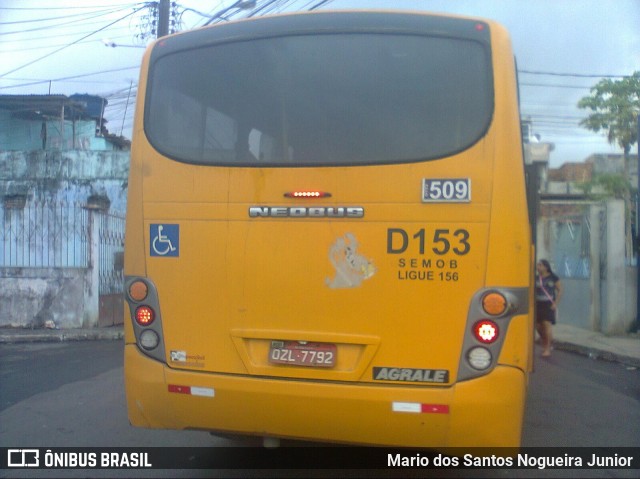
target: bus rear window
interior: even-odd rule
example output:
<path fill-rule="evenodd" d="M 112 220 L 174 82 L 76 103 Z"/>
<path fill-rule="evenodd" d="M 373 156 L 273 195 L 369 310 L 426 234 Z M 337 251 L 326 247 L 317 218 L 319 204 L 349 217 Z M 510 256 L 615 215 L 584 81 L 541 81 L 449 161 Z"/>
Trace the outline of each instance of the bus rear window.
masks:
<path fill-rule="evenodd" d="M 490 124 L 493 108 L 493 94 L 490 53 L 485 45 L 471 40 L 417 35 L 353 33 L 289 36 L 226 43 L 174 52 L 157 58 L 151 67 L 144 123 L 147 138 L 159 152 L 176 160 L 197 164 L 252 166 L 319 166 L 377 164 L 418 161 L 444 157 L 464 150 L 480 139 Z"/>

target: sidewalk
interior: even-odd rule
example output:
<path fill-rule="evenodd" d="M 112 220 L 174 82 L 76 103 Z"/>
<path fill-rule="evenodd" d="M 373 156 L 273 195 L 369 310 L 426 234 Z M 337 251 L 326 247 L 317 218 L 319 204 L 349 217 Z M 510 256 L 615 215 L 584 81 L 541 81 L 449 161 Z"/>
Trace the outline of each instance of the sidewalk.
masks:
<path fill-rule="evenodd" d="M 568 325 L 558 323 L 553 328 L 554 349 L 565 350 L 587 355 L 592 358 L 618 362 L 629 366 L 640 367 L 640 333 L 630 333 L 623 336 L 607 336 L 603 334 Z"/>
<path fill-rule="evenodd" d="M 123 326 L 115 326 L 106 328 L 84 329 L 38 329 L 16 328 L 0 328 L 0 344 L 11 343 L 38 342 L 54 342 L 73 341 L 96 340 L 122 340 L 124 336 Z"/>
<path fill-rule="evenodd" d="M 636 333 L 619 336 L 606 336 L 601 333 L 592 332 L 573 326 L 561 324 L 555 324 L 553 331 L 555 349 L 570 351 L 586 355 L 592 358 L 618 362 L 629 366 L 640 367 L 640 334 Z M 123 326 L 116 327 L 89 329 L 41 329 L 35 330 L 15 328 L 0 328 L 0 343 L 45 342 L 79 341 L 84 340 L 123 340 Z"/>

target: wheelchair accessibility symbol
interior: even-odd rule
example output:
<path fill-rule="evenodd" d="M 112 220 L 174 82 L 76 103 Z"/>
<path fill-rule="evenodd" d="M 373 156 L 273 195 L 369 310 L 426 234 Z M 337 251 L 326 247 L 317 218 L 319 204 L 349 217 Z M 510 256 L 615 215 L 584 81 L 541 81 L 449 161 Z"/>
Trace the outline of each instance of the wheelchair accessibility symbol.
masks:
<path fill-rule="evenodd" d="M 179 257 L 179 225 L 175 224 L 150 224 L 150 255 L 152 256 Z"/>

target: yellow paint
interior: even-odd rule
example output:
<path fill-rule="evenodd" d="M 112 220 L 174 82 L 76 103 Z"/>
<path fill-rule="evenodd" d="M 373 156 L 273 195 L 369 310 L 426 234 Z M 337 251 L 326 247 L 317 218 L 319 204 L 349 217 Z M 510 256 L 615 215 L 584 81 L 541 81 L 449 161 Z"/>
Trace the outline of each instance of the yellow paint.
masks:
<path fill-rule="evenodd" d="M 157 287 L 167 365 L 143 355 L 138 349 L 129 310 L 125 314 L 125 376 L 129 416 L 134 426 L 183 429 L 191 428 L 341 442 L 422 447 L 519 445 L 528 372 L 531 368 L 532 308 L 524 305 L 510 321 L 496 366 L 490 374 L 462 381 L 457 380 L 474 295 L 488 288 L 530 289 L 532 253 L 526 203 L 513 58 L 506 31 L 491 22 L 495 106 L 491 125 L 483 138 L 463 152 L 439 160 L 395 165 L 287 168 L 240 168 L 184 164 L 161 156 L 147 141 L 142 125 L 150 49 L 143 62 L 137 108 L 129 190 L 124 274 L 149 279 Z M 334 343 L 337 348 L 337 366 L 328 369 L 270 363 L 269 348 L 274 340 Z M 463 178 L 471 180 L 472 196 L 470 203 L 421 203 L 422 179 Z M 290 217 L 249 217 L 249 207 L 364 208 L 364 218 Z M 373 367 L 446 370 L 450 379 L 446 384 L 375 381 Z M 149 256 L 150 228 L 153 224 L 179 224 L 180 249 L 178 258 Z M 392 412 L 393 401 L 449 405 L 449 414 L 420 414 Z M 215 389 L 214 398 L 167 392 L 169 384 Z M 332 193 L 330 198 L 292 199 L 282 195 L 297 189 L 316 189 Z M 169 361 L 171 351 L 183 352 L 194 361 Z"/>

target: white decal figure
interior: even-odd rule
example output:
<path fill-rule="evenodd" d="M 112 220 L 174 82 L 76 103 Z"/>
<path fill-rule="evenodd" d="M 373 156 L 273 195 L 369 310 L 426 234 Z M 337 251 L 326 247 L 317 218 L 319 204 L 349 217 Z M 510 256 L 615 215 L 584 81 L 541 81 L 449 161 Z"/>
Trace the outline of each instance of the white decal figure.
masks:
<path fill-rule="evenodd" d="M 331 288 L 350 288 L 360 286 L 363 280 L 369 279 L 376 273 L 376 267 L 370 260 L 357 253 L 358 243 L 354 235 L 348 232 L 344 237 L 339 238 L 332 245 L 329 250 L 329 259 L 336 271 L 334 279 L 326 278 L 326 284 Z"/>

